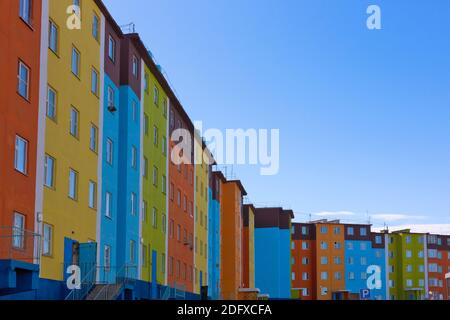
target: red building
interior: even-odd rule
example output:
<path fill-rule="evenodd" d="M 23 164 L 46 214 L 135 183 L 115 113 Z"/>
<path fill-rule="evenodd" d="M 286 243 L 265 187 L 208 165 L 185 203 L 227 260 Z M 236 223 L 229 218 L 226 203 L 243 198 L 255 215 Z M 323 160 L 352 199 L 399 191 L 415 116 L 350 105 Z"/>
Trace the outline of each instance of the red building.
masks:
<path fill-rule="evenodd" d="M 34 235 L 35 225 L 36 163 L 38 128 L 40 73 L 41 25 L 42 4 L 40 0 L 29 1 L 3 0 L 0 3 L 0 41 L 1 45 L 0 56 L 0 92 L 1 96 L 0 117 L 0 236 L 0 260 L 18 260 L 31 263 L 36 262 L 35 246 L 39 243 Z"/>
<path fill-rule="evenodd" d="M 450 295 L 446 280 L 445 275 L 450 272 L 450 236 L 438 235 L 428 235 L 427 238 L 428 244 L 427 248 L 428 254 L 428 273 L 429 291 L 428 293 L 429 299 L 436 300 L 444 300 L 448 299 Z"/>

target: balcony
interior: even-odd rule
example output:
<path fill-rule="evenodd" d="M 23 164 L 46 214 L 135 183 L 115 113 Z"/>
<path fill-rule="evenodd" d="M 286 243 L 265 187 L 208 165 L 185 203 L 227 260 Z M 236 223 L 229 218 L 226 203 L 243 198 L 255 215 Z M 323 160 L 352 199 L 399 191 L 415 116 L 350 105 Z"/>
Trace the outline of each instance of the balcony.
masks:
<path fill-rule="evenodd" d="M 0 295 L 20 291 L 27 291 L 36 289 L 38 281 L 40 250 L 40 236 L 34 232 L 13 227 L 0 227 Z"/>

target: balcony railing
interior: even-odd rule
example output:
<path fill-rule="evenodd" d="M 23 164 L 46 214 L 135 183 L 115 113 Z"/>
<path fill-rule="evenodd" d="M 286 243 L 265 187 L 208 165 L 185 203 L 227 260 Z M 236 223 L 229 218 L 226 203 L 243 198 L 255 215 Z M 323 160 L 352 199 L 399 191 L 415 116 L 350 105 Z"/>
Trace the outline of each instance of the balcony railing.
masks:
<path fill-rule="evenodd" d="M 21 228 L 0 226 L 0 260 L 15 260 L 35 264 L 39 264 L 40 254 L 40 235 L 28 230 L 20 229 Z"/>

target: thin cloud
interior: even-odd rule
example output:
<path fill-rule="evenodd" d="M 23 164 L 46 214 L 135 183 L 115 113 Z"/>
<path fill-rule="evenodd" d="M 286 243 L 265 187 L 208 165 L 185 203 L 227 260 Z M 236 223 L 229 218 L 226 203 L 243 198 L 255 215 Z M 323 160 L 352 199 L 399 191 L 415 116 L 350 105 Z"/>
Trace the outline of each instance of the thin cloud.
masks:
<path fill-rule="evenodd" d="M 418 233 L 428 233 L 433 234 L 450 235 L 450 224 L 403 224 L 405 225 L 389 226 L 389 232 L 407 229 L 411 229 L 411 232 Z M 385 228 L 374 228 L 375 231 L 380 231 Z"/>
<path fill-rule="evenodd" d="M 401 214 L 372 214 L 374 215 L 370 215 L 372 219 L 377 220 L 379 220 L 387 222 L 394 222 L 404 220 L 423 220 L 427 218 L 426 216 L 409 215 Z"/>
<path fill-rule="evenodd" d="M 338 211 L 334 212 L 330 211 L 324 211 L 322 212 L 316 213 L 313 215 L 318 216 L 324 217 L 337 216 L 355 216 L 356 214 L 356 213 L 348 211 Z"/>

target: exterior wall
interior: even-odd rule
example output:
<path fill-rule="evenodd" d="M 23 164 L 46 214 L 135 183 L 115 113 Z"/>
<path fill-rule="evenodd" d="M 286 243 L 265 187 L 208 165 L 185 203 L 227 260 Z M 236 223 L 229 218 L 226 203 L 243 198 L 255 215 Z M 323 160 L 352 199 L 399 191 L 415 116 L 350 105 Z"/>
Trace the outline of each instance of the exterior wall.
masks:
<path fill-rule="evenodd" d="M 292 212 L 287 212 L 280 208 L 265 208 L 261 209 L 255 209 L 255 285 L 264 294 L 268 294 L 270 298 L 281 299 L 289 299 L 291 296 L 291 223 L 290 221 L 293 216 Z"/>
<path fill-rule="evenodd" d="M 32 2 L 32 25 L 28 25 L 19 15 L 19 1 L 13 0 L 6 0 L 0 2 L 0 41 L 2 45 L 0 52 L 0 86 L 2 90 L 2 103 L 0 115 L 0 181 L 5 182 L 0 184 L 0 229 L 0 233 L 3 237 L 11 232 L 15 212 L 25 215 L 25 229 L 34 232 L 35 228 L 36 159 L 37 147 L 39 101 L 40 62 L 41 40 L 41 15 L 42 1 L 38 0 Z M 28 142 L 26 175 L 16 171 L 14 167 L 16 134 Z M 18 94 L 18 70 L 20 60 L 30 69 L 29 90 L 29 96 L 28 100 Z M 12 241 L 6 241 L 4 237 L 0 249 L 0 260 L 12 257 L 7 254 Z M 33 264 L 33 243 L 29 241 L 28 235 L 25 239 L 27 244 L 31 245 L 27 253 L 20 258 Z"/>
<path fill-rule="evenodd" d="M 316 267 L 316 261 L 315 228 L 314 224 L 309 224 L 293 223 L 294 232 L 292 236 L 292 254 L 291 252 L 292 260 L 292 298 L 298 298 L 302 300 L 312 300 L 316 299 Z"/>
<path fill-rule="evenodd" d="M 173 132 L 177 129 L 186 128 L 189 132 L 188 141 L 191 148 L 191 154 L 186 150 L 183 154 L 184 162 L 178 166 L 171 160 L 169 163 L 169 213 L 169 234 L 168 245 L 169 267 L 168 282 L 169 286 L 177 286 L 191 292 L 193 291 L 194 243 L 194 180 L 193 155 L 194 151 L 193 146 L 193 126 L 183 114 L 181 106 L 171 102 L 170 106 L 169 121 L 169 130 L 171 138 Z M 177 141 L 170 140 L 169 145 L 170 147 L 169 154 L 172 154 L 174 147 L 183 140 L 181 138 Z M 184 197 L 186 197 L 186 207 L 184 204 Z"/>
<path fill-rule="evenodd" d="M 147 170 L 143 174 L 143 185 L 142 189 L 143 201 L 142 205 L 146 204 L 146 215 L 141 219 L 142 223 L 141 231 L 146 251 L 146 261 L 143 260 L 142 275 L 142 279 L 149 282 L 161 284 L 165 284 L 166 268 L 166 247 L 167 225 L 167 209 L 166 205 L 167 191 L 167 154 L 168 150 L 167 139 L 167 125 L 169 101 L 163 89 L 147 65 L 142 61 L 145 76 L 148 80 L 147 88 L 143 90 L 144 111 L 143 109 L 144 119 L 148 119 L 147 131 L 144 124 L 142 129 L 143 147 L 143 155 L 147 161 Z M 145 171 L 145 160 L 142 166 Z M 154 173 L 156 179 L 154 182 Z"/>
<path fill-rule="evenodd" d="M 398 232 L 389 235 L 389 268 L 393 268 L 389 274 L 390 288 L 390 300 L 415 300 L 424 298 L 428 291 L 427 278 L 426 240 L 426 236 L 422 234 L 415 234 L 407 232 Z M 407 251 L 411 251 L 412 256 L 407 258 Z M 408 266 L 412 266 L 412 272 L 408 272 Z M 412 280 L 412 285 L 408 285 L 408 280 Z"/>
<path fill-rule="evenodd" d="M 208 185 L 209 167 L 203 160 L 203 147 L 202 138 L 196 134 L 195 137 L 196 141 L 195 146 L 195 156 L 196 160 L 195 169 L 195 237 L 194 245 L 195 255 L 194 280 L 194 293 L 200 293 L 201 286 L 208 286 L 208 270 L 207 266 L 208 246 Z"/>
<path fill-rule="evenodd" d="M 255 269 L 254 242 L 255 218 L 254 207 L 251 205 L 244 205 L 243 242 L 243 247 L 242 251 L 243 255 L 242 260 L 243 268 L 242 266 L 243 274 L 243 288 L 255 288 Z"/>
<path fill-rule="evenodd" d="M 228 181 L 221 184 L 221 187 L 221 250 L 221 289 L 222 297 L 227 300 L 233 300 L 238 298 L 238 291 L 242 283 L 241 243 L 242 231 L 242 208 L 243 192 L 240 186 L 240 182 L 232 181 Z"/>
<path fill-rule="evenodd" d="M 107 245 L 110 249 L 110 264 L 114 267 L 118 267 L 118 239 L 117 235 L 119 215 L 118 207 L 119 199 L 122 195 L 119 191 L 119 153 L 120 149 L 119 145 L 120 141 L 119 131 L 120 127 L 120 114 L 118 110 L 120 108 L 120 52 L 121 36 L 113 27 L 109 20 L 105 20 L 105 38 L 108 42 L 110 37 L 116 42 L 115 61 L 110 60 L 108 52 L 108 45 L 105 45 L 104 56 L 104 68 L 105 72 L 104 83 L 103 124 L 101 127 L 102 133 L 102 179 L 101 194 L 100 226 L 97 226 L 99 231 L 98 264 L 101 266 L 106 266 L 105 255 L 105 249 Z M 118 109 L 113 112 L 109 110 L 108 95 L 109 88 L 114 92 L 114 100 L 113 105 Z M 106 193 L 112 195 L 111 206 L 111 217 L 106 216 Z M 113 143 L 112 164 L 107 161 L 107 144 L 109 140 Z"/>
<path fill-rule="evenodd" d="M 450 272 L 450 236 L 430 235 L 429 234 L 427 243 L 428 259 L 428 269 L 429 299 L 436 300 L 442 300 L 448 298 L 448 289 L 446 286 L 445 274 Z"/>
<path fill-rule="evenodd" d="M 344 253 L 344 228 L 341 224 L 327 223 L 319 223 L 315 225 L 316 229 L 316 241 L 315 245 L 316 255 L 316 267 L 317 281 L 316 285 L 317 299 L 320 300 L 327 300 L 338 299 L 333 295 L 345 292 L 345 276 Z M 321 243 L 326 242 L 329 248 L 325 250 L 321 249 Z M 322 264 L 321 260 L 323 256 L 328 260 L 327 264 Z M 327 279 L 322 279 L 321 275 L 324 271 L 327 275 Z M 339 258 L 341 262 L 340 264 L 335 264 L 335 258 Z M 326 228 L 326 232 L 321 232 L 321 228 Z M 340 244 L 340 248 L 336 248 L 334 244 Z"/>
<path fill-rule="evenodd" d="M 44 223 L 53 226 L 53 251 L 51 256 L 43 256 L 41 260 L 41 277 L 50 279 L 63 280 L 63 263 L 71 264 L 75 261 L 72 255 L 72 242 L 86 243 L 96 241 L 96 231 L 97 209 L 92 209 L 88 207 L 89 185 L 90 180 L 98 184 L 98 153 L 90 150 L 89 146 L 90 128 L 92 124 L 99 128 L 99 119 L 101 104 L 101 95 L 97 96 L 91 92 L 91 71 L 93 66 L 99 72 L 102 56 L 100 51 L 101 45 L 99 41 L 93 37 L 91 27 L 86 27 L 79 30 L 70 30 L 65 27 L 67 18 L 66 9 L 73 2 L 69 0 L 49 1 L 49 17 L 59 27 L 58 50 L 56 54 L 48 49 L 48 83 L 57 93 L 56 121 L 46 118 L 45 147 L 45 153 L 51 156 L 56 160 L 55 173 L 55 188 L 44 188 L 43 217 Z M 84 1 L 81 10 L 81 20 L 91 23 L 95 13 L 99 18 L 101 13 L 93 1 Z M 68 197 L 68 178 L 70 169 L 77 170 L 78 176 L 77 200 L 73 200 Z M 79 135 L 77 139 L 69 133 L 71 105 L 79 111 Z M 72 45 L 81 53 L 80 72 L 80 78 L 71 73 L 71 65 Z"/>
<path fill-rule="evenodd" d="M 208 206 L 208 280 L 209 291 L 208 295 L 213 299 L 216 300 L 220 298 L 220 281 L 221 263 L 220 259 L 221 247 L 221 228 L 220 224 L 221 214 L 220 208 L 221 188 L 221 179 L 220 177 L 221 173 L 213 172 L 210 169 L 208 197 L 209 197 Z"/>

